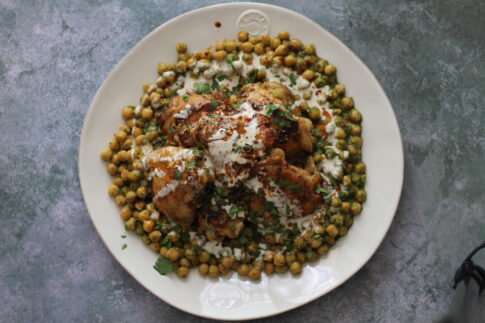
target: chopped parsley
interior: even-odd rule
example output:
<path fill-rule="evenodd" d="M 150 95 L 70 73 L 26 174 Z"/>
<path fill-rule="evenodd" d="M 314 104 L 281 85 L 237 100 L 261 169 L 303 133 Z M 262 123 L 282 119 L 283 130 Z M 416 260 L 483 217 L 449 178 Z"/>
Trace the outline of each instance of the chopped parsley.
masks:
<path fill-rule="evenodd" d="M 238 146 L 232 149 L 232 151 L 236 153 L 240 153 L 243 149 L 248 148 L 252 148 L 252 146 L 251 145 L 246 143 L 244 146 Z"/>
<path fill-rule="evenodd" d="M 297 78 L 295 74 L 294 73 L 290 73 L 289 76 L 290 82 L 290 86 L 293 87 L 296 85 L 296 78 Z"/>
<path fill-rule="evenodd" d="M 215 108 L 219 106 L 219 105 L 218 101 L 213 99 L 212 101 L 211 99 L 211 105 Z"/>
<path fill-rule="evenodd" d="M 160 275 L 165 275 L 173 271 L 173 265 L 172 261 L 162 256 L 160 256 L 153 267 Z"/>
<path fill-rule="evenodd" d="M 256 81 L 258 74 L 259 74 L 258 69 L 256 69 L 250 73 L 247 79 L 247 83 L 254 83 Z"/>
<path fill-rule="evenodd" d="M 331 198 L 332 194 L 329 190 L 323 187 L 322 187 L 319 185 L 316 190 L 317 195 L 318 194 L 320 194 L 324 195 L 324 199 L 328 199 Z"/>
<path fill-rule="evenodd" d="M 219 90 L 220 86 L 217 80 L 216 74 L 212 76 L 212 80 L 211 89 L 214 90 Z"/>
<path fill-rule="evenodd" d="M 268 104 L 267 106 L 266 104 L 265 111 L 268 116 L 272 116 L 272 115 L 275 111 L 280 109 L 279 105 L 272 104 Z"/>
<path fill-rule="evenodd" d="M 228 214 L 233 218 L 240 212 L 244 212 L 244 208 L 240 206 L 236 205 L 232 205 L 229 210 Z"/>
<path fill-rule="evenodd" d="M 202 83 L 196 82 L 194 83 L 195 91 L 198 94 L 209 94 L 211 91 L 211 86 L 207 83 Z"/>
<path fill-rule="evenodd" d="M 125 250 L 127 248 L 127 244 L 125 243 L 121 246 L 121 250 Z"/>
<path fill-rule="evenodd" d="M 174 176 L 176 180 L 181 180 L 183 176 L 182 172 L 180 170 L 176 170 Z"/>
<path fill-rule="evenodd" d="M 182 97 L 184 101 L 188 101 L 189 98 L 188 95 L 185 95 Z"/>
<path fill-rule="evenodd" d="M 298 184 L 296 184 L 289 182 L 286 180 L 282 178 L 281 177 L 278 181 L 278 183 L 286 187 L 286 188 L 294 193 L 299 193 L 301 189 L 301 186 Z"/>
<path fill-rule="evenodd" d="M 124 234 L 120 236 L 122 237 L 120 238 L 124 239 L 128 236 L 125 234 Z"/>
<path fill-rule="evenodd" d="M 202 150 L 197 149 L 193 149 L 193 155 L 199 158 L 203 158 L 204 156 L 204 151 Z"/>
<path fill-rule="evenodd" d="M 193 160 L 187 163 L 187 169 L 193 169 L 199 166 L 199 164 L 197 163 L 198 162 Z"/>

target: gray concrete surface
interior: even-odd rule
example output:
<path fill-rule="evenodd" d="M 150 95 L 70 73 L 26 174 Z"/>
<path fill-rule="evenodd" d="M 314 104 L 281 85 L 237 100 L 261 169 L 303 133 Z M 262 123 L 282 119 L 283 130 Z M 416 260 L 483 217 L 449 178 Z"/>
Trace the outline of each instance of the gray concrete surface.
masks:
<path fill-rule="evenodd" d="M 5 322 L 185 322 L 199 319 L 170 307 L 145 290 L 112 258 L 95 231 L 82 200 L 77 175 L 77 151 L 83 119 L 93 96 L 107 74 L 128 50 L 150 31 L 168 19 L 195 8 L 211 4 L 217 1 L 136 1 L 0 0 L 0 321 Z M 442 1 L 353 0 L 297 1 L 270 1 L 297 11 L 318 22 L 348 45 L 373 71 L 393 103 L 403 135 L 406 169 L 402 200 L 394 222 L 385 240 L 371 261 L 349 281 L 333 292 L 301 308 L 267 320 L 273 322 L 432 322 L 447 309 L 451 297 L 450 280 L 455 269 L 469 250 L 485 238 L 485 164 L 483 160 L 485 152 L 485 109 L 483 105 L 485 94 L 485 2 L 480 0 Z"/>

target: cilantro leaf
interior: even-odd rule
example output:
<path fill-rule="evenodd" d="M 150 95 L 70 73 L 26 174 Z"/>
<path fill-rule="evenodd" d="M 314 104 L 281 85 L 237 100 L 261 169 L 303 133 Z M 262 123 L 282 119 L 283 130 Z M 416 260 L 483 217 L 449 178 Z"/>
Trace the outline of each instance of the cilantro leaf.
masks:
<path fill-rule="evenodd" d="M 125 250 L 127 248 L 127 244 L 125 243 L 124 243 L 121 248 L 121 250 Z"/>
<path fill-rule="evenodd" d="M 282 178 L 281 177 L 278 181 L 279 184 L 281 184 L 286 187 L 286 188 L 294 193 L 299 193 L 301 189 L 300 185 L 298 184 L 294 184 Z"/>
<path fill-rule="evenodd" d="M 268 104 L 267 106 L 266 104 L 265 111 L 268 116 L 272 116 L 274 112 L 280 108 L 278 105 L 272 104 Z"/>
<path fill-rule="evenodd" d="M 294 73 L 290 73 L 289 76 L 290 82 L 290 86 L 292 87 L 296 85 L 296 75 Z"/>
<path fill-rule="evenodd" d="M 182 97 L 184 101 L 188 101 L 189 98 L 188 95 L 185 95 Z"/>
<path fill-rule="evenodd" d="M 162 256 L 160 256 L 153 267 L 156 271 L 160 273 L 160 275 L 165 275 L 173 271 L 173 265 L 172 261 Z"/>
<path fill-rule="evenodd" d="M 203 158 L 204 156 L 204 151 L 202 150 L 197 149 L 193 149 L 193 155 L 199 158 Z"/>
<path fill-rule="evenodd" d="M 199 166 L 199 164 L 197 163 L 198 162 L 193 160 L 187 163 L 187 169 L 193 169 Z"/>
<path fill-rule="evenodd" d="M 174 175 L 175 179 L 180 180 L 182 179 L 183 175 L 181 171 L 177 170 L 176 170 Z"/>
<path fill-rule="evenodd" d="M 211 105 L 216 108 L 216 107 L 220 106 L 219 105 L 218 101 L 213 99 L 212 101 L 211 99 Z"/>
<path fill-rule="evenodd" d="M 212 81 L 211 88 L 214 92 L 214 90 L 219 90 L 220 86 L 217 80 L 217 76 L 215 75 L 212 76 Z"/>
<path fill-rule="evenodd" d="M 195 91 L 198 94 L 208 94 L 211 92 L 211 88 L 209 84 L 207 83 L 202 83 L 196 82 L 194 83 Z"/>
<path fill-rule="evenodd" d="M 316 190 L 316 193 L 324 195 L 324 199 L 328 199 L 331 198 L 332 194 L 329 190 L 319 185 Z"/>
<path fill-rule="evenodd" d="M 256 69 L 250 73 L 247 80 L 247 83 L 254 83 L 256 81 L 258 74 L 259 74 L 258 69 Z"/>

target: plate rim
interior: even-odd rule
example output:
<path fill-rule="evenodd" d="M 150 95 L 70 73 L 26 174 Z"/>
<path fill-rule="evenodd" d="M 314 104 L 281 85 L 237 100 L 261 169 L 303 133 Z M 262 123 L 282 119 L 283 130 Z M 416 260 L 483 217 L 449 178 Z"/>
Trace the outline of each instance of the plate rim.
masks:
<path fill-rule="evenodd" d="M 258 319 L 275 316 L 292 310 L 305 305 L 331 292 L 345 283 L 365 266 L 378 250 L 387 235 L 396 215 L 402 196 L 404 176 L 404 155 L 403 142 L 401 132 L 394 109 L 386 93 L 372 71 L 347 45 L 318 23 L 300 13 L 284 7 L 265 3 L 243 2 L 231 2 L 211 5 L 198 8 L 183 13 L 164 22 L 147 34 L 132 47 L 128 51 L 116 64 L 107 75 L 97 90 L 84 117 L 82 128 L 80 135 L 77 158 L 78 178 L 84 204 L 89 215 L 89 217 L 98 235 L 111 255 L 125 271 L 126 271 L 141 285 L 161 301 L 183 312 L 196 316 L 209 319 L 236 321 Z M 100 234 L 100 231 L 94 219 L 87 202 L 87 193 L 85 188 L 87 184 L 83 184 L 83 180 L 81 174 L 81 157 L 82 147 L 87 144 L 85 143 L 87 125 L 93 117 L 95 105 L 107 85 L 117 70 L 121 68 L 123 62 L 128 58 L 140 47 L 161 29 L 166 27 L 183 17 L 202 11 L 209 11 L 214 8 L 247 6 L 250 5 L 256 9 L 281 10 L 289 14 L 294 15 L 317 28 L 328 37 L 345 48 L 348 52 L 364 69 L 371 77 L 372 81 L 390 109 L 393 126 L 397 131 L 398 140 L 396 149 L 400 156 L 397 167 L 400 172 L 396 172 L 397 178 L 396 184 L 398 188 L 394 206 L 390 208 L 392 211 L 392 215 L 388 224 L 378 243 L 359 266 L 338 283 L 326 290 L 307 300 L 296 304 L 292 304 L 283 309 L 275 311 L 271 313 L 254 315 L 241 318 L 226 318 L 194 312 L 189 309 L 183 308 L 178 305 L 169 298 L 163 298 L 155 293 L 150 286 L 139 280 L 136 277 L 123 263 L 119 258 L 111 249 L 104 236 Z"/>

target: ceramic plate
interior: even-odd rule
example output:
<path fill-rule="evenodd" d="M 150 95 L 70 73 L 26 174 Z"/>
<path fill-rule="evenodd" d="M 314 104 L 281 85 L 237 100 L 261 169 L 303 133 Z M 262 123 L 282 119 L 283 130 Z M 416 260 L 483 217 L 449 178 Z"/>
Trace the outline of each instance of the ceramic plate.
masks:
<path fill-rule="evenodd" d="M 231 3 L 202 8 L 182 15 L 163 24 L 138 43 L 121 61 L 108 76 L 98 91 L 88 111 L 82 131 L 79 152 L 79 173 L 82 192 L 92 220 L 102 239 L 113 255 L 126 270 L 147 289 L 164 301 L 179 309 L 199 316 L 218 319 L 235 320 L 258 318 L 277 314 L 295 308 L 324 295 L 344 282 L 361 268 L 374 253 L 383 239 L 393 219 L 400 196 L 403 178 L 403 154 L 400 133 L 390 102 L 376 79 L 366 66 L 342 43 L 322 27 L 302 15 L 280 7 L 251 3 Z M 337 66 L 339 81 L 346 85 L 349 95 L 353 97 L 364 118 L 363 125 L 363 158 L 367 165 L 367 184 L 368 198 L 361 215 L 357 216 L 351 229 L 327 255 L 314 264 L 305 266 L 302 275 L 293 278 L 290 274 L 266 276 L 259 282 L 254 282 L 234 274 L 220 279 L 201 278 L 195 270 L 186 281 L 173 275 L 161 276 L 153 268 L 157 255 L 146 247 L 135 234 L 129 234 L 125 240 L 120 237 L 125 231 L 117 208 L 106 192 L 111 180 L 99 155 L 121 123 L 120 108 L 128 104 L 136 104 L 141 93 L 141 84 L 155 80 L 157 63 L 176 61 L 175 43 L 179 41 L 186 42 L 194 52 L 225 38 L 235 38 L 240 28 L 256 33 L 269 33 L 274 36 L 278 31 L 285 30 L 306 43 L 315 43 L 318 54 Z M 129 246 L 124 251 L 120 248 L 125 242 Z M 220 27 L 215 26 L 216 20 L 220 23 Z"/>

